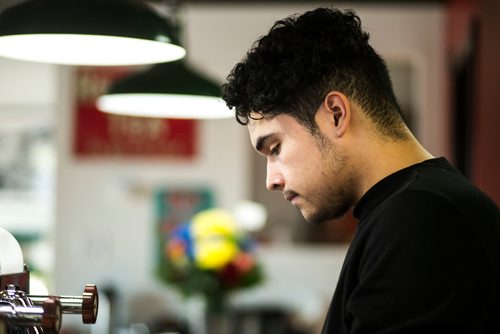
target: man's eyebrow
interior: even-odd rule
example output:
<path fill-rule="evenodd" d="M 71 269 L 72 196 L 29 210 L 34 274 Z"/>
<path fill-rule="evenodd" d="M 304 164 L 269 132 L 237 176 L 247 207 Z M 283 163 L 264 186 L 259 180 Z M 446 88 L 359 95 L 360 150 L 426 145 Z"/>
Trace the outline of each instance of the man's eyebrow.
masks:
<path fill-rule="evenodd" d="M 266 142 L 273 134 L 266 134 L 268 135 L 261 136 L 257 139 L 256 143 L 255 148 L 258 152 L 261 152 L 262 151 L 264 146 Z"/>

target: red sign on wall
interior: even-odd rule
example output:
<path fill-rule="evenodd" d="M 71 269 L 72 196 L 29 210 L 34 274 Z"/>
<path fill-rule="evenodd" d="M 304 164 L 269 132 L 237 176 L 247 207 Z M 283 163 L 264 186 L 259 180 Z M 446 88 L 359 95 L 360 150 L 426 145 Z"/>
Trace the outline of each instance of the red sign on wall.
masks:
<path fill-rule="evenodd" d="M 95 102 L 100 95 L 104 94 L 109 85 L 116 79 L 132 73 L 132 69 L 128 67 L 79 67 L 76 74 L 77 85 L 76 114 L 74 118 L 74 153 L 79 156 L 89 156 L 148 157 L 193 158 L 197 152 L 197 120 L 149 118 L 145 117 L 134 117 L 109 114 L 99 111 L 96 107 Z"/>

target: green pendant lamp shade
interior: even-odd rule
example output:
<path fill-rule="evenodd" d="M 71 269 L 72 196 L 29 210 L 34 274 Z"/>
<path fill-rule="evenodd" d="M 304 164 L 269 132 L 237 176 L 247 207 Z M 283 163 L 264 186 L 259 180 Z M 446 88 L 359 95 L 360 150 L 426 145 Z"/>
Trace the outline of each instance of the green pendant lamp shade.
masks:
<path fill-rule="evenodd" d="M 229 118 L 234 116 L 220 97 L 220 86 L 211 80 L 187 67 L 183 61 L 176 61 L 167 63 L 156 64 L 147 70 L 127 77 L 114 83 L 106 94 L 97 99 L 97 108 L 104 112 L 133 116 L 167 118 L 198 119 Z"/>
<path fill-rule="evenodd" d="M 71 65 L 133 65 L 165 62 L 179 59 L 185 56 L 186 51 L 179 44 L 173 35 L 173 30 L 169 23 L 144 2 L 129 0 L 28 0 L 0 12 L 0 56 L 30 61 Z"/>

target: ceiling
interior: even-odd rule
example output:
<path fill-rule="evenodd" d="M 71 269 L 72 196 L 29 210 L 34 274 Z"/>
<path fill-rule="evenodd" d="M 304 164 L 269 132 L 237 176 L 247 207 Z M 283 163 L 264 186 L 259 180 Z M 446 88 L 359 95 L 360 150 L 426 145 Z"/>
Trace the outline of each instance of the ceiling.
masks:
<path fill-rule="evenodd" d="M 232 4 L 230 5 L 239 4 L 269 4 L 292 3 L 309 3 L 312 1 L 304 0 L 144 0 L 148 2 L 161 3 L 167 3 L 171 2 L 178 3 L 212 4 L 216 5 L 219 4 Z M 417 4 L 444 3 L 448 0 L 345 0 L 341 2 L 360 3 L 383 4 Z M 11 6 L 17 3 L 23 2 L 25 0 L 0 0 L 0 10 Z M 41 0 L 44 1 L 51 1 L 49 0 Z"/>

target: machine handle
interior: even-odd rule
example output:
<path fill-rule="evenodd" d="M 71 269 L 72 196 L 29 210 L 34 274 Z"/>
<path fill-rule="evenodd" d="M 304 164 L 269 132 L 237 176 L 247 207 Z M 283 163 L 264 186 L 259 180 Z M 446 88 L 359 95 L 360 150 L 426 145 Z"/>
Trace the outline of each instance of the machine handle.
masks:
<path fill-rule="evenodd" d="M 83 292 L 82 296 L 34 296 L 30 295 L 28 296 L 34 305 L 41 305 L 44 301 L 52 299 L 60 301 L 61 309 L 63 314 L 81 314 L 82 316 L 83 323 L 88 324 L 93 324 L 97 321 L 98 307 L 98 291 L 96 285 L 92 284 L 87 284 Z"/>

